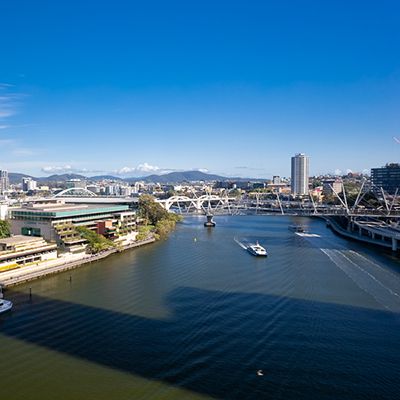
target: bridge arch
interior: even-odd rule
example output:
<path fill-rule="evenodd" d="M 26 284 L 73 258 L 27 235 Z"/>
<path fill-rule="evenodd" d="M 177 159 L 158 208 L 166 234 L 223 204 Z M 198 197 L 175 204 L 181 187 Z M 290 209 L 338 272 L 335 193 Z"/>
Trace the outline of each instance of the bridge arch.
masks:
<path fill-rule="evenodd" d="M 85 188 L 69 188 L 59 192 L 53 196 L 54 198 L 71 197 L 97 197 L 97 195 L 93 192 Z"/>

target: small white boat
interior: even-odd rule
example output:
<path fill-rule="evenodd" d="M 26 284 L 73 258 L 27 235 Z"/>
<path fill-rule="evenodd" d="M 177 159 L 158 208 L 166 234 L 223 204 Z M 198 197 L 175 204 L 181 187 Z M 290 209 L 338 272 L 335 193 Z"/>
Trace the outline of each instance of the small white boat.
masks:
<path fill-rule="evenodd" d="M 7 300 L 0 299 L 0 314 L 4 312 L 8 311 L 12 308 L 13 304 L 11 301 Z"/>
<path fill-rule="evenodd" d="M 252 255 L 259 256 L 267 256 L 268 254 L 265 248 L 261 246 L 257 241 L 256 244 L 250 245 L 247 247 L 247 251 L 249 251 Z"/>

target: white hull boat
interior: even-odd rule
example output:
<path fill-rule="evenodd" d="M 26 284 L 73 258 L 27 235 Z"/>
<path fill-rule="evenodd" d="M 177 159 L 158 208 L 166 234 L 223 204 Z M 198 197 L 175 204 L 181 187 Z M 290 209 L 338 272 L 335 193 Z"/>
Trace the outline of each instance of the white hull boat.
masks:
<path fill-rule="evenodd" d="M 253 245 L 249 245 L 247 248 L 247 251 L 251 253 L 252 255 L 257 256 L 261 256 L 266 257 L 268 254 L 265 248 L 263 247 L 257 242 L 257 243 Z"/>
<path fill-rule="evenodd" d="M 13 304 L 12 302 L 8 300 L 4 300 L 0 299 L 0 314 L 10 310 L 12 308 Z"/>

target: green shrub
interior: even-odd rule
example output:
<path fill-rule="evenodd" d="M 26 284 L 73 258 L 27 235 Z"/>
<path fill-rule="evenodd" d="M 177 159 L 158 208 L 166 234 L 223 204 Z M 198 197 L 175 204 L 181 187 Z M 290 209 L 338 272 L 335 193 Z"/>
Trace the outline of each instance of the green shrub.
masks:
<path fill-rule="evenodd" d="M 109 249 L 116 246 L 112 241 L 97 233 L 83 226 L 77 226 L 76 230 L 82 238 L 87 240 L 88 244 L 87 248 L 89 252 L 95 254 L 101 251 Z"/>

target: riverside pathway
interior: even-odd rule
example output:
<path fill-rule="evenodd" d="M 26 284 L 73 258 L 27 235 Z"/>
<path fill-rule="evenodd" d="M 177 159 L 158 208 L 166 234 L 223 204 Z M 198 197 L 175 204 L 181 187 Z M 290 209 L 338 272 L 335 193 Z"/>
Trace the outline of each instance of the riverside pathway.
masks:
<path fill-rule="evenodd" d="M 15 285 L 40 278 L 49 275 L 79 267 L 82 265 L 103 259 L 122 250 L 112 249 L 100 253 L 91 255 L 87 254 L 64 255 L 54 260 L 47 261 L 39 264 L 20 268 L 6 272 L 0 273 L 0 285 L 3 287 L 7 287 Z M 155 238 L 150 238 L 142 241 L 133 243 L 124 247 L 122 251 L 141 246 L 154 242 Z"/>

